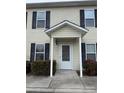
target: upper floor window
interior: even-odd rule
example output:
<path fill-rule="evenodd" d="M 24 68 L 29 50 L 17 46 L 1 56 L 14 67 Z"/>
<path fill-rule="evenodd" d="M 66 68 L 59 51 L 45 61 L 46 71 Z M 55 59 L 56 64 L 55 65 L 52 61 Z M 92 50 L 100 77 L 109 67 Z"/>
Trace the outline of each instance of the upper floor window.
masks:
<path fill-rule="evenodd" d="M 85 10 L 85 27 L 94 27 L 95 25 L 95 15 L 94 10 Z"/>
<path fill-rule="evenodd" d="M 45 28 L 46 22 L 46 12 L 37 12 L 36 25 L 37 28 Z"/>

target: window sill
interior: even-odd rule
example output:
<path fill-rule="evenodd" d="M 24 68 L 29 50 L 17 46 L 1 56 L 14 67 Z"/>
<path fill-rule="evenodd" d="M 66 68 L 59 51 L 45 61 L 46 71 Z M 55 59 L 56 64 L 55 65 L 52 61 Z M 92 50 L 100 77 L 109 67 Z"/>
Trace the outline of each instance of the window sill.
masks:
<path fill-rule="evenodd" d="M 45 30 L 47 28 L 35 28 L 37 29 L 32 29 L 35 30 Z"/>

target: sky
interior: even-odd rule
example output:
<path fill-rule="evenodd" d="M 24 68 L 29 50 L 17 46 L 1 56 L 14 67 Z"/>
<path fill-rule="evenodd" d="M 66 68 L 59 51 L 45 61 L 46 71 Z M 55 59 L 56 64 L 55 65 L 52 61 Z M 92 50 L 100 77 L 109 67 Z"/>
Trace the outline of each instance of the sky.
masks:
<path fill-rule="evenodd" d="M 80 0 L 26 0 L 26 3 L 31 3 L 44 2 L 55 2 L 58 1 L 56 2 L 61 1 L 82 1 Z"/>

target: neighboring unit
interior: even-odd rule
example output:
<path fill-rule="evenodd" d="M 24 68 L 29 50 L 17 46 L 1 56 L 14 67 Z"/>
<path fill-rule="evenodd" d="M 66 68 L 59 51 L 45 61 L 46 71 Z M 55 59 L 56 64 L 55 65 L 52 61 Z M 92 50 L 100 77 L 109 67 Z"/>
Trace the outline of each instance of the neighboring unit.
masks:
<path fill-rule="evenodd" d="M 82 62 L 83 62 L 88 59 L 96 60 L 97 50 L 96 48 L 97 44 L 97 1 L 95 0 L 82 0 L 84 1 L 80 1 L 60 2 L 40 3 L 30 3 L 26 4 L 26 36 L 27 34 L 26 39 L 27 39 L 26 44 L 26 60 L 30 60 L 32 62 L 36 60 L 51 60 L 51 69 L 53 65 L 53 60 L 57 60 L 57 69 L 65 69 L 80 70 L 80 75 L 82 78 Z M 52 68 L 51 71 L 50 76 L 52 76 Z"/>

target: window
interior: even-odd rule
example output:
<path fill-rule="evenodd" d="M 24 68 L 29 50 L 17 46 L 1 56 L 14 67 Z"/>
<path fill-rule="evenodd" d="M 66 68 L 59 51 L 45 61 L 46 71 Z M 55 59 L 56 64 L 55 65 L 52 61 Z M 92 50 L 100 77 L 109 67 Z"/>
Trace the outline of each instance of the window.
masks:
<path fill-rule="evenodd" d="M 63 45 L 62 48 L 62 61 L 70 61 L 70 49 L 69 45 Z"/>
<path fill-rule="evenodd" d="M 36 27 L 39 28 L 44 28 L 46 23 L 46 12 L 37 12 L 37 17 L 36 22 L 37 20 Z"/>
<path fill-rule="evenodd" d="M 35 60 L 44 60 L 45 56 L 45 48 L 44 44 L 36 44 L 35 55 Z"/>
<path fill-rule="evenodd" d="M 91 27 L 95 26 L 95 17 L 94 10 L 85 10 L 85 27 Z"/>
<path fill-rule="evenodd" d="M 96 60 L 96 44 L 86 44 L 86 59 Z"/>

